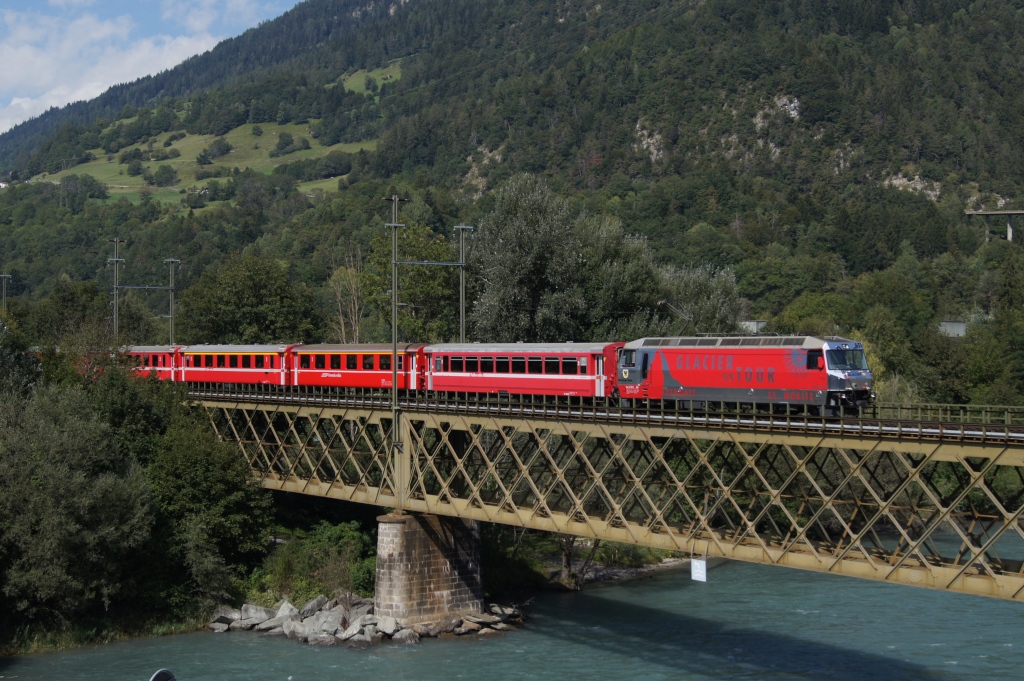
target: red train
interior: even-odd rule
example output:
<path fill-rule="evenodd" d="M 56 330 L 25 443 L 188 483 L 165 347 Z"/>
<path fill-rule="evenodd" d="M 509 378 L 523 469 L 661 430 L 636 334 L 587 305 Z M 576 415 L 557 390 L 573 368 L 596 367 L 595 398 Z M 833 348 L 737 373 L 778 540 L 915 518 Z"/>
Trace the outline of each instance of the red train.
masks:
<path fill-rule="evenodd" d="M 397 351 L 397 371 L 392 366 L 392 346 L 383 344 L 135 346 L 128 353 L 138 358 L 138 371 L 165 380 L 202 384 L 263 385 L 391 390 L 393 373 L 397 373 L 398 390 L 446 393 L 564 396 L 583 398 L 607 397 L 674 404 L 688 409 L 722 403 L 784 404 L 834 408 L 867 405 L 872 398 L 873 380 L 860 342 L 839 338 L 751 336 L 736 337 L 645 338 L 626 343 L 402 344 Z"/>

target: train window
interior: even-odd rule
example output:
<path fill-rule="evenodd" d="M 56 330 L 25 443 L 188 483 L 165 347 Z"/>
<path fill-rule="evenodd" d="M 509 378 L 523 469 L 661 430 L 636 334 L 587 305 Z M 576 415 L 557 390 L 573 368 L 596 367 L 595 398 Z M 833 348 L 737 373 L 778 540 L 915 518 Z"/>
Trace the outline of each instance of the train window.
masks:
<path fill-rule="evenodd" d="M 326 365 L 325 355 L 319 354 L 314 356 L 314 369 L 325 369 Z"/>
<path fill-rule="evenodd" d="M 578 374 L 578 361 L 576 357 L 562 357 L 562 374 L 570 375 L 574 375 Z"/>
<path fill-rule="evenodd" d="M 468 373 L 475 373 L 479 372 L 479 357 L 466 357 L 465 364 L 465 371 Z"/>
<path fill-rule="evenodd" d="M 558 357 L 545 357 L 545 373 L 550 374 L 559 374 L 560 370 L 559 366 L 560 364 Z"/>
<path fill-rule="evenodd" d="M 581 374 L 586 374 L 588 373 L 587 369 L 588 365 L 588 357 L 584 356 L 579 358 L 580 371 L 578 372 Z"/>
<path fill-rule="evenodd" d="M 401 370 L 402 372 L 404 363 L 403 362 L 404 357 L 402 355 L 398 355 L 397 362 L 397 367 L 400 372 Z"/>
<path fill-rule="evenodd" d="M 494 358 L 490 357 L 482 357 L 480 360 L 481 365 L 479 370 L 484 373 L 494 373 Z"/>
<path fill-rule="evenodd" d="M 300 369 L 310 369 L 310 355 L 300 355 L 299 363 L 300 365 Z"/>
<path fill-rule="evenodd" d="M 265 368 L 265 357 L 261 355 L 257 355 L 255 358 L 255 365 L 254 363 L 255 368 L 260 369 Z"/>
<path fill-rule="evenodd" d="M 216 365 L 218 368 L 222 368 L 226 366 L 226 362 L 225 355 L 217 355 L 216 360 Z"/>
<path fill-rule="evenodd" d="M 512 357 L 511 362 L 511 367 L 512 373 L 517 374 L 522 374 L 526 373 L 526 357 Z"/>
<path fill-rule="evenodd" d="M 213 355 L 206 355 L 205 358 L 205 367 L 212 368 L 214 365 Z"/>
<path fill-rule="evenodd" d="M 365 370 L 374 370 L 374 355 L 362 355 L 362 368 Z"/>
<path fill-rule="evenodd" d="M 346 355 L 346 369 L 351 370 L 357 370 L 357 355 Z"/>
<path fill-rule="evenodd" d="M 330 355 L 330 367 L 332 370 L 341 369 L 341 355 Z"/>
<path fill-rule="evenodd" d="M 274 369 L 275 367 L 275 357 L 273 356 L 269 356 L 269 368 Z"/>
<path fill-rule="evenodd" d="M 380 355 L 379 360 L 379 366 L 380 370 L 391 370 L 391 355 Z"/>
<path fill-rule="evenodd" d="M 452 372 L 463 372 L 463 358 L 453 356 L 450 363 Z"/>
<path fill-rule="evenodd" d="M 809 370 L 817 370 L 819 359 L 823 359 L 824 355 L 822 350 L 812 350 L 807 352 L 806 369 Z"/>
<path fill-rule="evenodd" d="M 496 357 L 495 370 L 497 373 L 506 374 L 510 372 L 510 363 L 508 357 Z"/>
<path fill-rule="evenodd" d="M 528 357 L 528 373 L 533 374 L 539 374 L 543 373 L 543 361 L 541 357 Z"/>
<path fill-rule="evenodd" d="M 623 366 L 628 367 L 635 367 L 635 350 L 622 350 L 622 362 Z"/>
<path fill-rule="evenodd" d="M 150 366 L 150 358 L 148 355 L 144 355 L 143 358 L 143 366 L 147 367 Z"/>
<path fill-rule="evenodd" d="M 238 355 L 229 355 L 229 368 L 238 368 Z"/>
<path fill-rule="evenodd" d="M 434 356 L 434 368 L 435 372 L 441 372 L 443 364 L 442 363 L 442 356 Z"/>
<path fill-rule="evenodd" d="M 251 356 L 247 355 L 244 355 L 241 357 L 242 361 L 242 368 L 251 368 Z"/>

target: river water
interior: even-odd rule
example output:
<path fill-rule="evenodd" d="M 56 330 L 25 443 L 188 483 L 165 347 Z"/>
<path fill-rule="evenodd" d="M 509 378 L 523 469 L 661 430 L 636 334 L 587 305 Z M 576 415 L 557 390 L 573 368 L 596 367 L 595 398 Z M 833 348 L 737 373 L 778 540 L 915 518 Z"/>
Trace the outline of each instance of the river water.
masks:
<path fill-rule="evenodd" d="M 0 659 L 0 678 L 90 681 L 146 681 L 160 667 L 170 668 L 180 681 L 304 681 L 338 679 L 423 681 L 529 679 L 560 681 L 603 679 L 656 680 L 752 679 L 859 681 L 870 679 L 1015 679 L 1024 677 L 1024 604 L 910 588 L 768 566 L 728 563 L 709 571 L 707 584 L 691 582 L 688 571 L 665 572 L 655 577 L 594 588 L 581 593 L 540 595 L 528 610 L 530 622 L 522 631 L 482 640 L 471 638 L 428 640 L 417 646 L 381 645 L 368 650 L 311 647 L 281 638 L 263 638 L 249 632 L 221 634 L 201 633 L 152 638 L 48 654 Z"/>

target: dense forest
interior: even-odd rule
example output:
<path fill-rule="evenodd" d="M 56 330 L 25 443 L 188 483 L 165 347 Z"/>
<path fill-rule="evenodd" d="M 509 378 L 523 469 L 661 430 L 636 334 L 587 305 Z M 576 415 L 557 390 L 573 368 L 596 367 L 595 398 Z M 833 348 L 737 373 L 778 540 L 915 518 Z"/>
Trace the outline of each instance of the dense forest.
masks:
<path fill-rule="evenodd" d="M 297 597 L 330 589 L 331 560 L 347 561 L 348 590 L 372 589 L 373 533 L 341 514 L 266 495 L 171 386 L 131 378 L 96 349 L 168 340 L 167 291 L 122 290 L 117 337 L 112 324 L 112 237 L 122 238 L 120 284 L 165 285 L 168 258 L 177 258 L 176 342 L 367 342 L 390 338 L 390 196 L 401 195 L 400 258 L 457 260 L 455 224 L 475 226 L 467 241 L 468 336 L 479 341 L 630 339 L 646 335 L 736 332 L 738 320 L 766 320 L 765 333 L 839 334 L 865 341 L 881 401 L 1024 404 L 1024 261 L 1018 241 L 1006 241 L 1004 223 L 965 216 L 965 209 L 1024 209 L 1024 2 L 1017 0 L 796 1 L 424 0 L 363 4 L 350 0 L 308 0 L 278 18 L 164 72 L 41 116 L 0 135 L 0 163 L 9 181 L 0 191 L 0 272 L 9 274 L 7 310 L 0 313 L 0 558 L 0 640 L 26 646 L 38 632 L 65 630 L 72 624 L 143 631 L 154 622 L 187 622 L 219 599 Z M 401 268 L 399 334 L 403 340 L 448 341 L 458 336 L 458 279 L 454 268 Z M 268 536 L 283 530 L 301 538 L 267 554 Z M 965 337 L 943 335 L 941 321 L 966 322 Z M 260 151 L 274 160 L 257 168 L 240 161 Z"/>

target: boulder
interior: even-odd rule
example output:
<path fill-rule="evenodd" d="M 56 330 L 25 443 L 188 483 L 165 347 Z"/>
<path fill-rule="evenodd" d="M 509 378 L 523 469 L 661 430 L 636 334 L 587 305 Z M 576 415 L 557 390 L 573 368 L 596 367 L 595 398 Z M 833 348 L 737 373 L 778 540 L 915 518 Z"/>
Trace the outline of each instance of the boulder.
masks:
<path fill-rule="evenodd" d="M 327 611 L 331 611 L 338 605 L 339 601 L 335 598 L 328 601 L 322 606 L 321 610 Z"/>
<path fill-rule="evenodd" d="M 210 623 L 222 623 L 230 625 L 234 621 L 241 619 L 241 611 L 226 605 L 220 605 L 215 610 L 212 615 Z"/>
<path fill-rule="evenodd" d="M 478 614 L 469 614 L 464 616 L 464 620 L 467 621 L 483 625 L 489 625 L 501 621 L 500 617 L 494 615 L 483 613 Z"/>
<path fill-rule="evenodd" d="M 377 627 L 371 624 L 363 627 L 363 634 L 371 640 L 377 636 L 378 632 Z"/>
<path fill-rule="evenodd" d="M 286 617 L 275 617 L 260 623 L 253 627 L 258 631 L 268 631 L 273 629 L 282 627 L 285 621 L 292 621 L 296 618 L 290 616 Z"/>
<path fill-rule="evenodd" d="M 399 628 L 398 622 L 394 617 L 384 616 L 379 619 L 377 626 L 378 630 L 389 636 L 393 635 Z"/>
<path fill-rule="evenodd" d="M 411 626 L 410 630 L 414 631 L 420 638 L 427 637 L 431 637 L 430 628 L 430 624 L 415 624 Z"/>
<path fill-rule="evenodd" d="M 250 604 L 244 604 L 241 609 L 241 619 L 256 620 L 257 624 L 275 617 L 277 611 Z"/>
<path fill-rule="evenodd" d="M 395 633 L 392 637 L 392 641 L 407 644 L 418 644 L 420 640 L 420 635 L 413 629 L 404 629 Z"/>
<path fill-rule="evenodd" d="M 289 638 L 302 641 L 307 640 L 311 633 L 310 628 L 306 627 L 301 622 L 294 620 L 286 620 L 282 625 L 282 629 L 285 635 Z"/>
<path fill-rule="evenodd" d="M 323 608 L 327 604 L 328 600 L 325 596 L 321 595 L 316 598 L 304 604 L 299 611 L 299 615 L 303 618 L 309 617 L 315 614 Z"/>
<path fill-rule="evenodd" d="M 498 631 L 514 631 L 517 629 L 514 626 L 503 622 L 501 622 L 491 625 L 491 629 L 492 628 Z"/>
<path fill-rule="evenodd" d="M 299 610 L 289 602 L 285 601 L 278 609 L 275 616 L 279 618 L 283 617 L 294 618 L 299 617 Z"/>
<path fill-rule="evenodd" d="M 510 617 L 516 617 L 520 616 L 520 612 L 516 608 L 508 606 L 503 606 L 491 603 L 488 607 L 488 611 L 493 615 L 500 617 L 503 621 Z"/>
<path fill-rule="evenodd" d="M 338 629 L 342 627 L 342 617 L 341 613 L 325 612 L 319 612 L 312 618 L 316 623 L 315 628 L 321 632 L 333 635 Z"/>
<path fill-rule="evenodd" d="M 358 624 L 364 627 L 368 625 L 375 625 L 378 623 L 378 619 L 376 616 L 367 614 L 368 615 L 363 615 L 350 621 L 352 625 Z"/>
<path fill-rule="evenodd" d="M 263 633 L 263 636 L 284 636 L 283 628 L 280 626 L 269 630 Z"/>
<path fill-rule="evenodd" d="M 308 645 L 323 646 L 330 646 L 337 645 L 339 642 L 335 636 L 321 633 L 309 636 L 308 641 Z"/>
<path fill-rule="evenodd" d="M 222 633 L 228 631 L 230 625 L 226 623 L 220 622 L 213 622 L 208 625 L 209 629 L 210 629 L 215 633 Z"/>
<path fill-rule="evenodd" d="M 360 617 L 374 614 L 374 606 L 372 601 L 366 601 L 362 599 L 359 599 L 351 604 L 348 609 L 348 621 L 354 621 Z"/>
<path fill-rule="evenodd" d="M 354 624 L 350 626 L 343 632 L 336 636 L 342 641 L 347 641 L 361 634 L 362 626 L 358 624 Z"/>
<path fill-rule="evenodd" d="M 253 628 L 260 621 L 253 619 L 242 619 L 234 621 L 230 624 L 229 629 L 231 631 L 247 631 Z"/>
<path fill-rule="evenodd" d="M 477 632 L 477 636 L 483 636 L 500 635 L 501 633 L 500 631 L 490 628 L 484 628 Z"/>
<path fill-rule="evenodd" d="M 454 633 L 459 636 L 480 631 L 483 627 L 481 625 L 474 622 L 463 620 L 462 625 L 454 629 Z"/>
<path fill-rule="evenodd" d="M 436 637 L 443 633 L 449 633 L 455 630 L 462 622 L 462 617 L 454 616 L 430 625 L 429 634 L 432 637 Z"/>

